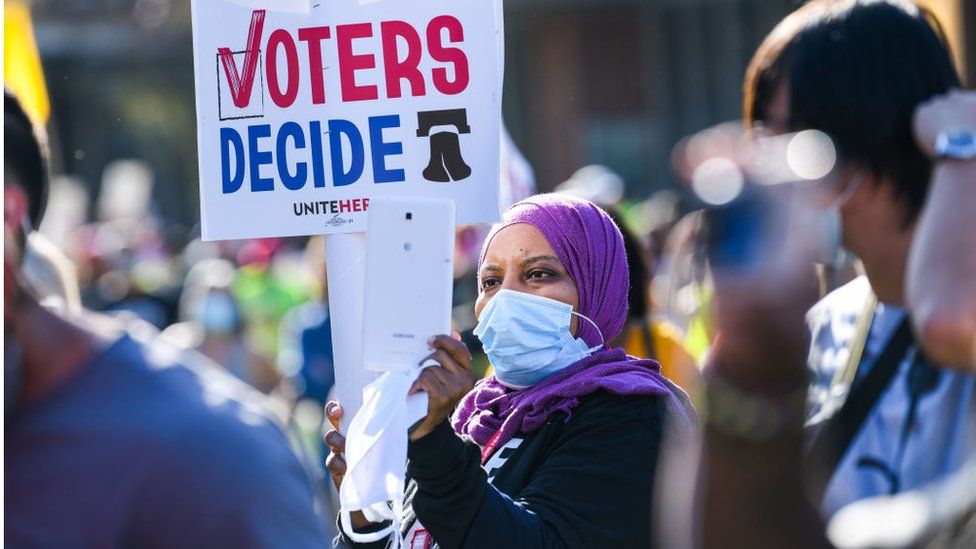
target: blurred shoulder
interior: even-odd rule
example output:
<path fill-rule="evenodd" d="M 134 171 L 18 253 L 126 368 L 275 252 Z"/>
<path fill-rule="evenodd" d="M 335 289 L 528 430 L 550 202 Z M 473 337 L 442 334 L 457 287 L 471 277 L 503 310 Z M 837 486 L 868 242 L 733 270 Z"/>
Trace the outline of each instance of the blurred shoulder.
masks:
<path fill-rule="evenodd" d="M 284 431 L 283 424 L 267 398 L 197 353 L 151 342 L 138 344 L 150 371 L 151 403 L 139 416 L 152 432 L 154 453 L 145 464 L 132 521 L 134 535 L 150 536 L 161 531 L 167 532 L 165 546 L 310 547 L 328 538 L 316 513 L 316 497 L 310 479 Z"/>
<path fill-rule="evenodd" d="M 198 352 L 173 345 L 158 337 L 143 336 L 131 337 L 129 353 L 142 365 L 143 379 L 142 419 L 148 422 L 147 427 L 159 426 L 186 443 L 196 437 L 205 445 L 237 443 L 251 443 L 270 438 L 278 441 L 283 438 L 281 426 L 286 418 L 286 410 L 267 396 L 231 375 L 223 368 Z"/>

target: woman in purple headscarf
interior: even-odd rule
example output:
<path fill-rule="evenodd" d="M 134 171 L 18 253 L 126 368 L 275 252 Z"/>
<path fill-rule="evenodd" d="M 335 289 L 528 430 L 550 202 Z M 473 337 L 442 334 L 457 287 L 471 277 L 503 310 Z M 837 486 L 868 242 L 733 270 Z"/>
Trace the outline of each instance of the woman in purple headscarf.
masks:
<path fill-rule="evenodd" d="M 661 375 L 658 363 L 629 357 L 623 350 L 605 346 L 618 335 L 627 317 L 628 271 L 621 232 L 604 211 L 587 201 L 563 195 L 538 195 L 513 205 L 486 239 L 479 267 L 478 325 L 475 330 L 494 368 L 494 374 L 471 387 L 470 355 L 461 343 L 444 336 L 433 339 L 434 357 L 442 365 L 426 369 L 415 386 L 430 393 L 429 414 L 410 435 L 407 490 L 401 532 L 407 547 L 650 547 L 650 519 L 656 465 L 663 428 L 692 429 L 696 419 L 685 394 Z M 329 469 L 338 484 L 344 471 L 342 436 L 333 431 L 325 437 L 332 450 Z"/>

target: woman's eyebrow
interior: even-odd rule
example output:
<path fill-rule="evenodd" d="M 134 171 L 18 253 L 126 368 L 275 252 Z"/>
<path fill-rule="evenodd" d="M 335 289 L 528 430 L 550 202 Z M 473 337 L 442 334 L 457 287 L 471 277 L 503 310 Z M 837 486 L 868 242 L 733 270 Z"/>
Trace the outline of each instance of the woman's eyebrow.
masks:
<path fill-rule="evenodd" d="M 561 261 L 557 257 L 550 255 L 541 255 L 539 256 L 534 256 L 524 260 L 519 264 L 523 267 L 542 261 L 549 260 L 553 261 L 560 265 L 561 265 Z"/>

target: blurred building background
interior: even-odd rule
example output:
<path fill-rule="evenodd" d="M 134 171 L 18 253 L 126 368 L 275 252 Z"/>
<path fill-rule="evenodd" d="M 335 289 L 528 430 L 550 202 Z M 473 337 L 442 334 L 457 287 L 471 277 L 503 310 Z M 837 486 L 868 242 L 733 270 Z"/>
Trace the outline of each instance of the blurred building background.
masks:
<path fill-rule="evenodd" d="M 747 62 L 758 43 L 777 21 L 799 4 L 796 0 L 507 0 L 506 9 L 505 119 L 514 139 L 534 168 L 540 188 L 547 191 L 585 164 L 603 163 L 624 176 L 627 198 L 639 199 L 673 184 L 668 161 L 669 149 L 683 136 L 714 123 L 740 116 L 742 78 Z M 96 197 L 107 165 L 115 159 L 138 158 L 147 162 L 153 179 L 151 205 L 161 215 L 192 227 L 198 217 L 198 200 L 190 0 L 34 0 L 30 5 L 51 101 L 50 127 L 56 172 L 73 176 Z M 946 26 L 958 58 L 973 76 L 976 54 L 964 59 L 961 53 L 976 50 L 976 0 L 928 0 Z"/>

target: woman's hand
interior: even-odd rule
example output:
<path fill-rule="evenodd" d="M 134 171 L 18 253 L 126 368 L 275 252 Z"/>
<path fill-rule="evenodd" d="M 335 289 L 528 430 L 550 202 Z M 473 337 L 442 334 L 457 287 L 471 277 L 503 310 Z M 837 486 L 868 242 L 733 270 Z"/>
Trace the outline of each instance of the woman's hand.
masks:
<path fill-rule="evenodd" d="M 323 437 L 331 452 L 326 460 L 326 466 L 337 490 L 339 490 L 347 467 L 344 457 L 345 443 L 345 437 L 335 429 L 329 429 Z M 326 405 L 325 410 L 326 415 L 332 425 L 337 425 L 344 414 L 342 407 L 336 401 L 331 401 Z M 350 515 L 353 528 L 359 529 L 371 524 L 361 511 L 353 511 Z"/>
<path fill-rule="evenodd" d="M 474 380 L 471 355 L 468 349 L 460 340 L 460 336 L 455 333 L 453 338 L 446 335 L 435 336 L 427 342 L 434 351 L 420 363 L 422 364 L 431 358 L 439 364 L 425 368 L 411 388 L 409 395 L 423 390 L 429 395 L 428 414 L 410 434 L 410 441 L 418 440 L 429 433 L 450 415 L 460 400 L 473 388 Z"/>

